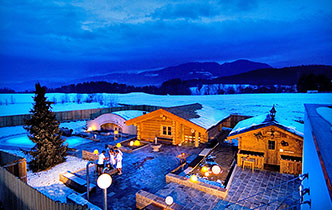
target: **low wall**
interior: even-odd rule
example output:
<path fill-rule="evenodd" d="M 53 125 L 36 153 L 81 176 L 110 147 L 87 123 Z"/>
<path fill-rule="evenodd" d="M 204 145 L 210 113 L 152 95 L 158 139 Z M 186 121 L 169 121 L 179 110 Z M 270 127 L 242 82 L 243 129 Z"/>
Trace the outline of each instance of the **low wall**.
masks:
<path fill-rule="evenodd" d="M 98 160 L 98 155 L 91 152 L 85 151 L 87 150 L 82 150 L 82 159 L 91 161 L 95 161 Z"/>
<path fill-rule="evenodd" d="M 141 209 L 151 204 L 155 204 L 153 205 L 163 208 L 161 209 L 178 210 L 183 209 L 183 206 L 180 205 L 175 203 L 169 206 L 165 203 L 165 199 L 161 197 L 143 190 L 140 190 L 140 191 L 136 193 L 136 208 Z"/>
<path fill-rule="evenodd" d="M 141 105 L 133 105 L 119 104 L 122 106 L 118 107 L 102 108 L 96 109 L 76 110 L 70 111 L 54 112 L 56 116 L 56 119 L 61 122 L 67 121 L 86 120 L 94 119 L 102 114 L 109 113 L 117 111 L 134 110 L 146 111 L 149 112 L 154 111 L 162 107 L 157 106 Z M 30 114 L 24 114 L 22 115 L 0 116 L 0 127 L 16 126 L 20 125 L 24 125 L 24 120 L 26 119 L 30 119 L 32 115 Z"/>
<path fill-rule="evenodd" d="M 194 189 L 199 190 L 212 195 L 225 199 L 226 198 L 228 194 L 228 190 L 227 188 L 223 188 L 208 184 L 197 181 L 198 182 L 193 182 L 189 179 L 185 177 L 170 173 L 166 175 L 166 183 L 172 182 L 189 187 Z"/>

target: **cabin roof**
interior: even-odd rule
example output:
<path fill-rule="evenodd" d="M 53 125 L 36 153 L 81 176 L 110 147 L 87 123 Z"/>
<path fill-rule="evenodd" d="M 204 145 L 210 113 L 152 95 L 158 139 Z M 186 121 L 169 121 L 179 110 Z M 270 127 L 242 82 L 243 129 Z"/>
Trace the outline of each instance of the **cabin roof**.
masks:
<path fill-rule="evenodd" d="M 269 114 L 265 114 L 250 118 L 239 122 L 232 130 L 229 135 L 230 136 L 236 135 L 242 133 L 259 128 L 268 126 L 273 125 L 277 126 L 281 128 L 298 136 L 303 137 L 304 135 L 304 125 L 300 123 L 293 121 L 286 120 L 281 116 L 277 112 L 275 117 L 271 117 L 271 115 Z"/>
<path fill-rule="evenodd" d="M 196 104 L 192 104 L 184 105 L 180 106 L 170 107 L 159 109 L 170 113 L 177 116 L 198 126 L 207 130 L 208 129 L 215 125 L 222 120 L 229 116 L 230 115 L 220 110 L 217 110 L 207 106 L 203 106 L 198 103 L 194 103 Z M 141 117 L 136 120 L 144 119 L 143 118 L 145 117 Z M 159 110 L 154 111 L 155 112 Z M 130 123 L 132 122 L 127 122 Z"/>
<path fill-rule="evenodd" d="M 118 115 L 126 120 L 129 120 L 135 118 L 144 114 L 145 113 L 147 112 L 135 110 L 126 110 L 124 111 L 119 111 L 113 112 L 110 114 L 114 114 Z"/>
<path fill-rule="evenodd" d="M 220 110 L 214 109 L 208 106 L 203 106 L 198 103 L 194 103 L 196 104 L 192 104 L 180 106 L 165 108 L 165 110 L 170 112 L 197 125 L 206 129 L 210 128 L 229 116 L 229 114 L 224 112 Z"/>

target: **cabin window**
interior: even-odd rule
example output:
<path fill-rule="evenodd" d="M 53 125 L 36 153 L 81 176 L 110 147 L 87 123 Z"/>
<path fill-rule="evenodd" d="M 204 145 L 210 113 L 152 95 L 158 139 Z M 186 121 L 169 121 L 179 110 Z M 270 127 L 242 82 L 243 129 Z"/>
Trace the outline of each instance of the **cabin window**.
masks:
<path fill-rule="evenodd" d="M 162 126 L 162 134 L 165 135 L 171 136 L 172 135 L 172 131 L 170 126 Z"/>
<path fill-rule="evenodd" d="M 275 141 L 273 141 L 269 140 L 268 143 L 268 149 L 271 150 L 275 150 Z"/>

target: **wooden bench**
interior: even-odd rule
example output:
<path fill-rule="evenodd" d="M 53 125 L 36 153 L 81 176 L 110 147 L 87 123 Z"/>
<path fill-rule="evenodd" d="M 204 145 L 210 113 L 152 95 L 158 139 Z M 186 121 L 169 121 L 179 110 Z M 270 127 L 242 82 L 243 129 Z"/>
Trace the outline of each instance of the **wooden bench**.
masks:
<path fill-rule="evenodd" d="M 68 173 L 60 174 L 60 181 L 64 183 L 67 186 L 75 190 L 76 191 L 81 193 L 86 192 L 87 188 L 87 184 L 86 180 L 83 179 L 71 173 L 67 172 Z M 89 192 L 93 191 L 96 189 L 96 185 L 91 183 L 89 185 Z"/>
<path fill-rule="evenodd" d="M 157 137 L 157 139 L 158 143 L 169 144 L 173 144 L 173 139 L 160 137 Z"/>

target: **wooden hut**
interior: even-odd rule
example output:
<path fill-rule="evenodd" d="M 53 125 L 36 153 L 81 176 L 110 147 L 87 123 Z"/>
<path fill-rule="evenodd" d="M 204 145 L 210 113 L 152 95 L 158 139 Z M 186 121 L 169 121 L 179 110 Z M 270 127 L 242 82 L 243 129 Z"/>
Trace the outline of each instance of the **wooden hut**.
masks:
<path fill-rule="evenodd" d="M 267 168 L 273 168 L 280 171 L 281 173 L 300 174 L 302 170 L 303 137 L 303 125 L 299 123 L 285 120 L 276 115 L 276 109 L 273 107 L 268 115 L 262 115 L 241 121 L 235 126 L 229 135 L 226 140 L 227 141 L 237 144 L 238 146 L 237 164 L 241 167 L 246 163 L 252 163 L 254 168 L 262 169 Z"/>
<path fill-rule="evenodd" d="M 217 127 L 216 125 L 220 120 L 224 119 L 225 114 L 216 114 L 217 110 L 213 112 L 208 112 L 208 107 L 203 107 L 199 104 L 191 104 L 189 105 L 159 109 L 144 115 L 126 121 L 126 125 L 135 125 L 137 128 L 137 139 L 140 139 L 153 142 L 156 138 L 160 141 L 176 145 L 188 142 L 192 142 L 197 148 L 200 143 L 207 143 L 210 137 L 209 132 L 213 133 L 215 135 Z M 223 119 L 216 120 L 215 116 L 221 117 Z"/>

